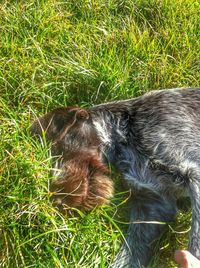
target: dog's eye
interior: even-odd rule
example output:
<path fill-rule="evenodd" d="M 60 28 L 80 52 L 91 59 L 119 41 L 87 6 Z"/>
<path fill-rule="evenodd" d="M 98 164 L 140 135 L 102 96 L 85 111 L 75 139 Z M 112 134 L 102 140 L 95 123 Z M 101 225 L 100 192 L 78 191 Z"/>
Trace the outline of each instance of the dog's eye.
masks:
<path fill-rule="evenodd" d="M 58 118 L 56 118 L 55 122 L 54 120 L 57 130 L 61 130 L 66 124 L 66 119 L 62 116 L 58 116 Z"/>

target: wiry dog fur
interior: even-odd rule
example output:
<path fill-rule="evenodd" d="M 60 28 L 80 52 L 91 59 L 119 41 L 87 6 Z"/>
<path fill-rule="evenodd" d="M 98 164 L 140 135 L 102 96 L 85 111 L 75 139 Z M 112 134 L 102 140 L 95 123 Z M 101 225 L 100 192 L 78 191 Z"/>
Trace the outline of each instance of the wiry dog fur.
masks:
<path fill-rule="evenodd" d="M 77 208 L 81 210 L 88 211 L 104 203 L 108 202 L 113 193 L 113 186 L 112 181 L 107 177 L 108 171 L 106 166 L 102 161 L 100 146 L 100 140 L 96 134 L 96 132 L 92 125 L 92 122 L 88 112 L 80 108 L 74 107 L 68 108 L 58 108 L 35 121 L 32 127 L 32 133 L 41 136 L 43 131 L 45 131 L 47 139 L 52 142 L 52 154 L 57 157 L 54 164 L 53 174 L 55 178 L 52 183 L 50 189 L 53 193 L 53 202 L 62 212 L 66 212 L 70 207 Z"/>
<path fill-rule="evenodd" d="M 181 196 L 188 194 L 191 199 L 193 215 L 189 246 L 190 252 L 200 259 L 200 89 L 173 89 L 167 90 L 153 91 L 138 98 L 99 105 L 89 109 L 73 108 L 60 108 L 53 111 L 36 120 L 32 127 L 32 132 L 40 135 L 43 129 L 46 133 L 47 138 L 52 141 L 52 155 L 62 155 L 60 159 L 56 161 L 55 167 L 60 171 L 56 173 L 57 178 L 53 183 L 52 188 L 56 191 L 55 200 L 63 209 L 65 205 L 72 206 L 88 210 L 107 201 L 112 194 L 112 184 L 107 176 L 104 161 L 104 155 L 122 173 L 125 180 L 132 193 L 129 230 L 126 240 L 116 258 L 110 267 L 139 267 L 146 266 L 152 257 L 155 241 L 159 238 L 165 227 L 161 222 L 169 222 L 174 220 L 177 211 L 176 202 Z"/>

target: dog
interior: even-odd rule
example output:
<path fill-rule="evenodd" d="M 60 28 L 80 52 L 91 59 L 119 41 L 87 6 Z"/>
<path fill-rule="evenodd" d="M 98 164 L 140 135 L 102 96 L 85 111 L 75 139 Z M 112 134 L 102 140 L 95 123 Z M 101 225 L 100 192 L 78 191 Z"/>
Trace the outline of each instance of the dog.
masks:
<path fill-rule="evenodd" d="M 146 267 L 150 261 L 154 252 L 155 244 L 165 229 L 166 225 L 160 223 L 168 223 L 174 221 L 177 211 L 177 200 L 181 197 L 187 195 L 191 198 L 192 212 L 192 224 L 189 242 L 189 251 L 200 260 L 200 88 L 186 88 L 182 89 L 172 89 L 152 91 L 136 98 L 102 104 L 86 109 L 78 107 L 64 107 L 58 108 L 37 119 L 31 127 L 32 134 L 42 136 L 45 132 L 46 137 L 52 144 L 52 156 L 61 156 L 54 161 L 54 178 L 51 189 L 54 193 L 53 202 L 63 212 L 70 207 L 88 211 L 109 201 L 113 193 L 113 184 L 109 177 L 107 166 L 109 162 L 116 167 L 123 176 L 123 180 L 131 191 L 132 195 L 130 199 L 130 222 L 126 240 L 110 267 L 114 268 L 131 267 L 135 268 Z"/>

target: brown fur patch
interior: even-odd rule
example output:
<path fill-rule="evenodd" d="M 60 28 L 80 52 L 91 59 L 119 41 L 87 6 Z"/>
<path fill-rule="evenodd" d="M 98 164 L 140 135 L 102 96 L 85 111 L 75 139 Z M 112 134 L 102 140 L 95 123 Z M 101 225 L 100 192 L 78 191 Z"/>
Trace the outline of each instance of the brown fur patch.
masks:
<path fill-rule="evenodd" d="M 107 175 L 108 171 L 104 164 L 95 156 L 84 153 L 79 153 L 79 155 L 65 162 L 63 169 L 65 174 L 61 178 L 54 181 L 51 186 L 51 191 L 53 191 L 53 202 L 59 209 L 64 210 L 70 207 L 77 208 L 84 211 L 89 211 L 96 207 L 108 202 L 112 196 L 113 192 L 113 184 Z"/>

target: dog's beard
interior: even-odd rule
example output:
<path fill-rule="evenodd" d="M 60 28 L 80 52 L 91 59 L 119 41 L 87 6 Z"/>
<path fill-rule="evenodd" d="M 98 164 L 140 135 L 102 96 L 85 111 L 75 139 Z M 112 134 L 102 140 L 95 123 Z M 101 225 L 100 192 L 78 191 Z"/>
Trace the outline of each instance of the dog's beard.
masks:
<path fill-rule="evenodd" d="M 80 154 L 73 158 L 69 160 L 63 162 L 61 169 L 61 176 L 55 179 L 52 183 L 50 189 L 52 193 L 52 197 L 54 205 L 58 207 L 62 212 L 69 210 L 69 208 L 77 208 L 84 211 L 89 211 L 96 207 L 109 202 L 109 200 L 112 196 L 113 192 L 113 184 L 107 175 L 108 171 L 104 164 L 99 157 L 92 155 L 88 155 L 84 154 Z"/>

